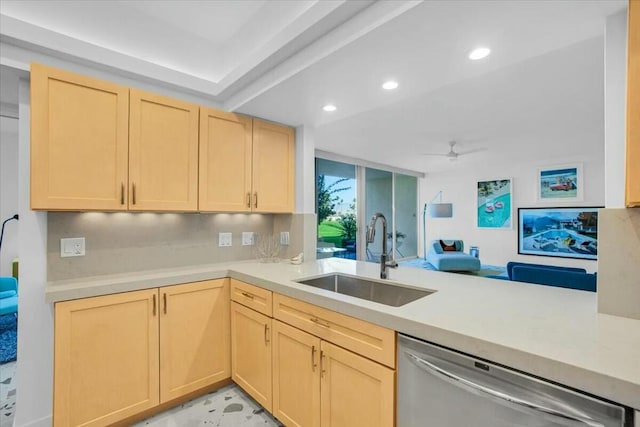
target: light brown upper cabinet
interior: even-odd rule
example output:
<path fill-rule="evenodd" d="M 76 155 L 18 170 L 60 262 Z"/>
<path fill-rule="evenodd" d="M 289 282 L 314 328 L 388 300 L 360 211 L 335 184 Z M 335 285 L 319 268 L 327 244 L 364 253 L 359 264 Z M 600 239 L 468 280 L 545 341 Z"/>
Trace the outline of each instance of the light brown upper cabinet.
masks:
<path fill-rule="evenodd" d="M 251 201 L 252 119 L 247 117 L 208 108 L 201 108 L 200 119 L 200 150 L 199 199 L 199 210 L 207 211 L 251 212 Z"/>
<path fill-rule="evenodd" d="M 130 89 L 129 172 L 129 181 L 130 189 L 129 210 L 158 211 L 197 211 L 198 195 L 198 115 L 199 109 L 197 105 L 137 90 Z"/>
<path fill-rule="evenodd" d="M 199 211 L 235 212 L 292 212 L 294 208 L 294 131 L 289 127 L 207 108 L 201 108 L 200 125 L 200 150 Z"/>
<path fill-rule="evenodd" d="M 32 63 L 31 70 L 31 208 L 53 210 L 127 210 L 129 89 L 123 86 Z"/>
<path fill-rule="evenodd" d="M 198 106 L 80 75 L 32 63 L 31 72 L 31 103 L 32 107 L 31 128 L 31 209 L 60 210 L 105 210 L 197 211 L 198 159 Z"/>
<path fill-rule="evenodd" d="M 630 0 L 628 14 L 628 54 L 627 85 L 627 125 L 626 148 L 626 207 L 640 207 L 640 0 Z"/>
<path fill-rule="evenodd" d="M 253 199 L 253 211 L 262 212 L 294 212 L 294 176 L 295 172 L 294 159 L 294 149 L 295 145 L 294 130 L 289 127 L 254 119 L 253 124 L 252 175 Z"/>

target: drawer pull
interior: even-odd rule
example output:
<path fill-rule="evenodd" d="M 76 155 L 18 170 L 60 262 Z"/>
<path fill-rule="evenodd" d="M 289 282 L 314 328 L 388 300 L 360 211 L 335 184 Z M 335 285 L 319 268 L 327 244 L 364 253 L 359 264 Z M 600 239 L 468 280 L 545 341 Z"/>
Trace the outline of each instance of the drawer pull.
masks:
<path fill-rule="evenodd" d="M 310 318 L 310 321 L 318 325 L 319 326 L 327 328 L 330 328 L 330 326 L 329 324 L 324 322 L 317 318 Z"/>
<path fill-rule="evenodd" d="M 136 184 L 134 183 L 132 183 L 132 204 L 135 205 L 136 203 Z"/>
<path fill-rule="evenodd" d="M 242 295 L 248 298 L 253 300 L 254 298 L 255 297 L 251 294 L 246 292 L 241 292 Z"/>
<path fill-rule="evenodd" d="M 124 183 L 121 183 L 121 187 L 120 204 L 123 205 L 124 205 L 125 201 L 124 196 Z"/>
<path fill-rule="evenodd" d="M 326 373 L 324 366 L 324 361 L 325 355 L 324 351 L 321 350 L 320 353 L 320 370 L 321 378 L 324 377 L 325 371 Z"/>
<path fill-rule="evenodd" d="M 269 329 L 268 324 L 265 324 L 264 332 L 265 338 L 265 345 L 268 345 L 270 341 L 269 338 Z"/>
<path fill-rule="evenodd" d="M 311 359 L 312 372 L 315 372 L 315 369 L 317 365 L 315 362 L 315 355 L 316 351 L 315 346 L 312 346 Z"/>
<path fill-rule="evenodd" d="M 153 315 L 155 318 L 156 314 L 156 306 L 157 308 L 156 294 L 154 294 L 153 297 Z"/>
<path fill-rule="evenodd" d="M 167 314 L 167 294 L 165 293 L 163 293 L 164 310 L 164 314 Z"/>
<path fill-rule="evenodd" d="M 247 208 L 250 208 L 251 206 L 251 193 L 249 192 L 247 192 L 247 198 L 246 196 L 247 204 Z"/>
<path fill-rule="evenodd" d="M 254 194 L 254 208 L 258 208 L 258 195 L 256 191 Z"/>

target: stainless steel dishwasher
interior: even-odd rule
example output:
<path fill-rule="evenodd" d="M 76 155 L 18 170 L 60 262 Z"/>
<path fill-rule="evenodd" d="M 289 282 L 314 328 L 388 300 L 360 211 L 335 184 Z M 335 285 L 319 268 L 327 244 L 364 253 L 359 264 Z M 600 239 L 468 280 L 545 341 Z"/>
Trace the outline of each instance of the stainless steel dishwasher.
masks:
<path fill-rule="evenodd" d="M 633 427 L 633 410 L 602 400 L 484 361 L 401 334 L 398 343 L 398 372 L 397 427 L 550 427 L 561 426 L 584 427 Z"/>

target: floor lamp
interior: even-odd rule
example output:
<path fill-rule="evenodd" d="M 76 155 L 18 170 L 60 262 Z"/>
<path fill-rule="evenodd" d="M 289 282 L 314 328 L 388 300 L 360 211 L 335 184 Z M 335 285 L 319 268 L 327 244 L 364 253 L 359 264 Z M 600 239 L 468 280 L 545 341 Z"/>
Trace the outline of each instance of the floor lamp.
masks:
<path fill-rule="evenodd" d="M 427 212 L 429 212 L 429 216 L 433 218 L 452 218 L 452 203 L 442 203 L 442 191 L 440 191 L 427 203 L 425 203 L 423 211 L 423 256 L 426 262 L 427 249 L 426 244 L 426 220 Z M 438 197 L 439 199 L 438 203 L 433 203 Z"/>

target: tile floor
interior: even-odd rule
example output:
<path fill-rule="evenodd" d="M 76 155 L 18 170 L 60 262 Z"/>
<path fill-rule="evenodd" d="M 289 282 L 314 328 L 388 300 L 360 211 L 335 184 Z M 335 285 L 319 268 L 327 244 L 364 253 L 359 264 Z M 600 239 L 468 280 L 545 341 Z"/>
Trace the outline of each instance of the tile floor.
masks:
<path fill-rule="evenodd" d="M 149 426 L 154 427 L 190 427 L 203 426 L 224 427 L 279 427 L 284 426 L 266 412 L 263 408 L 233 383 L 218 390 L 185 403 L 181 405 L 135 424 L 135 427 Z"/>
<path fill-rule="evenodd" d="M 0 365 L 0 426 L 12 426 L 15 414 L 16 392 L 15 378 L 16 364 L 15 361 Z"/>
<path fill-rule="evenodd" d="M 134 425 L 136 427 L 194 427 L 201 426 L 224 427 L 282 427 L 283 425 L 265 411 L 261 406 L 234 384 L 231 384 L 213 392 L 187 402 Z M 0 427 L 11 426 L 14 418 L 16 397 L 15 378 L 16 362 L 9 363 L 0 365 Z"/>

